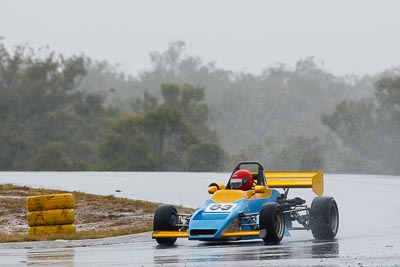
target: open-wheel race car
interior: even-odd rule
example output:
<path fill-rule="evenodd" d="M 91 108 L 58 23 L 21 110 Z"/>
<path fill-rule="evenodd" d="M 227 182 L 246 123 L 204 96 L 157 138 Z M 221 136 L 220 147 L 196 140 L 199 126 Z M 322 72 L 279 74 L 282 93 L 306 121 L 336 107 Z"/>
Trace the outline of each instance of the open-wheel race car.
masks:
<path fill-rule="evenodd" d="M 323 171 L 265 171 L 261 163 L 248 161 L 239 163 L 235 168 L 226 186 L 219 183 L 211 183 L 207 189 L 211 196 L 200 209 L 191 214 L 180 214 L 173 205 L 165 204 L 160 205 L 155 212 L 154 216 L 152 237 L 161 245 L 173 245 L 178 238 L 186 238 L 190 240 L 211 241 L 221 241 L 261 239 L 267 244 L 278 244 L 284 236 L 289 236 L 289 230 L 311 230 L 314 237 L 319 240 L 329 240 L 334 239 L 337 233 L 339 224 L 339 217 L 337 203 L 333 197 L 323 196 Z M 313 200 L 310 207 L 306 206 L 306 201 L 300 197 L 288 198 L 289 188 L 311 188 L 317 196 Z M 256 170 L 249 171 L 243 166 L 256 166 Z M 298 221 L 298 227 L 292 226 L 294 221 Z M 281 188 L 281 192 L 274 188 Z"/>

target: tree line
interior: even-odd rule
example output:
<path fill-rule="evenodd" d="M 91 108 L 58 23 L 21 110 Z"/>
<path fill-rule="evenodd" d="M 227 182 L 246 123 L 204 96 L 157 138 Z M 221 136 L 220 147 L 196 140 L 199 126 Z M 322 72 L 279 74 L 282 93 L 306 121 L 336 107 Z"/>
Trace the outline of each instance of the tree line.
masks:
<path fill-rule="evenodd" d="M 0 170 L 96 170 L 147 171 L 228 171 L 238 160 L 259 160 L 269 169 L 310 169 L 323 168 L 328 172 L 400 174 L 397 158 L 400 153 L 399 140 L 400 126 L 399 73 L 396 68 L 375 76 L 356 77 L 352 76 L 338 77 L 326 71 L 312 57 L 301 60 L 293 67 L 279 65 L 268 68 L 260 74 L 238 73 L 217 68 L 214 63 L 206 63 L 200 58 L 185 54 L 185 42 L 175 42 L 164 52 L 153 52 L 150 56 L 154 67 L 135 76 L 128 76 L 107 62 L 94 61 L 84 56 L 65 57 L 50 51 L 35 51 L 26 46 L 16 46 L 11 52 L 0 44 L 0 155 Z"/>
<path fill-rule="evenodd" d="M 30 170 L 51 171 L 94 170 L 153 171 L 186 170 L 196 171 L 205 170 L 222 170 L 226 159 L 226 152 L 215 142 L 214 133 L 206 124 L 208 109 L 204 101 L 204 92 L 202 88 L 188 85 L 163 84 L 160 90 L 162 95 L 161 101 L 147 92 L 132 104 L 137 113 L 124 113 L 117 107 L 105 104 L 105 95 L 97 92 L 87 93 L 77 90 L 78 84 L 86 74 L 90 60 L 82 56 L 66 58 L 50 52 L 43 58 L 36 56 L 35 52 L 24 46 L 17 46 L 12 54 L 4 46 L 0 44 L 0 114 L 1 118 L 0 131 L 0 170 Z"/>

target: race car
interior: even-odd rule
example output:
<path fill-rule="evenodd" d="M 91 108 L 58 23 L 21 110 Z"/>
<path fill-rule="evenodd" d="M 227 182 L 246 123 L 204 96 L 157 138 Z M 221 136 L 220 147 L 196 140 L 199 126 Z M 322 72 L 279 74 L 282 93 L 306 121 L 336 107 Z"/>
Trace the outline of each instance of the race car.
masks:
<path fill-rule="evenodd" d="M 298 230 L 303 229 L 311 231 L 315 239 L 322 240 L 333 240 L 338 232 L 339 222 L 339 216 L 337 203 L 333 197 L 323 196 L 323 171 L 265 171 L 263 166 L 257 161 L 245 161 L 238 164 L 234 169 L 227 184 L 213 183 L 209 185 L 208 190 L 211 196 L 200 209 L 191 214 L 180 214 L 174 206 L 169 204 L 162 204 L 156 210 L 154 216 L 152 237 L 161 245 L 170 246 L 174 244 L 178 238 L 186 238 L 190 240 L 211 241 L 233 241 L 238 240 L 261 239 L 267 244 L 278 244 L 284 236 L 289 236 L 289 230 Z M 310 207 L 306 206 L 306 201 L 299 197 L 288 199 L 289 188 L 311 188 L 317 196 L 313 200 Z M 295 221 L 299 222 L 297 227 L 292 225 Z M 251 172 L 248 167 L 256 167 Z"/>

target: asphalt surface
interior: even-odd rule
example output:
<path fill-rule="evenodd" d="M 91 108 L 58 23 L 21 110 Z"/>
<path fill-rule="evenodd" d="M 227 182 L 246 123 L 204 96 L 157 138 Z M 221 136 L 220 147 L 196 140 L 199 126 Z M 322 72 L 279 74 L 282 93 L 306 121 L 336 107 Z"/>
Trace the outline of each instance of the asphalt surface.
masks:
<path fill-rule="evenodd" d="M 245 241 L 226 243 L 207 243 L 178 239 L 175 246 L 169 247 L 162 247 L 152 240 L 149 233 L 96 240 L 35 242 L 0 244 L 0 266 L 207 266 L 363 266 L 400 266 L 400 177 L 396 176 L 331 175 L 325 175 L 326 185 L 326 195 L 334 196 L 339 206 L 340 221 L 338 237 L 334 240 L 329 242 L 318 242 L 313 239 L 311 232 L 305 231 L 293 231 L 292 236 L 284 238 L 280 245 L 273 246 L 267 245 L 260 241 Z M 313 197 L 309 189 L 302 189 L 291 192 L 291 196 L 301 196 L 309 200 Z"/>

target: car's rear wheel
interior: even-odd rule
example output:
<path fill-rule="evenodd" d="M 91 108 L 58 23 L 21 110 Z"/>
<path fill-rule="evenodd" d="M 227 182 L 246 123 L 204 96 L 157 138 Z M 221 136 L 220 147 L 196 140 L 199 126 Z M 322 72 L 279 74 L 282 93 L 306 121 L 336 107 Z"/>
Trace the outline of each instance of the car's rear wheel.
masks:
<path fill-rule="evenodd" d="M 164 204 L 159 206 L 156 210 L 154 215 L 153 226 L 153 230 L 156 231 L 160 231 L 177 230 L 176 224 L 178 217 L 177 219 L 178 214 L 176 209 L 173 205 L 165 204 Z M 171 246 L 175 243 L 177 238 L 156 238 L 156 241 L 161 245 L 167 245 Z"/>
<path fill-rule="evenodd" d="M 338 231 L 339 223 L 339 216 L 337 204 L 334 198 L 325 196 L 327 197 L 318 197 L 314 198 L 311 205 L 310 214 L 310 227 L 313 235 L 315 239 L 322 240 L 329 240 L 334 239 Z"/>
<path fill-rule="evenodd" d="M 278 244 L 282 239 L 284 235 L 285 223 L 283 211 L 279 204 L 273 202 L 263 204 L 260 211 L 259 220 L 260 229 L 261 233 L 261 238 L 262 236 L 264 242 L 270 244 Z"/>

